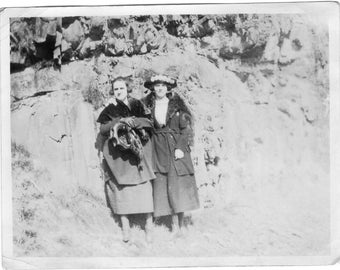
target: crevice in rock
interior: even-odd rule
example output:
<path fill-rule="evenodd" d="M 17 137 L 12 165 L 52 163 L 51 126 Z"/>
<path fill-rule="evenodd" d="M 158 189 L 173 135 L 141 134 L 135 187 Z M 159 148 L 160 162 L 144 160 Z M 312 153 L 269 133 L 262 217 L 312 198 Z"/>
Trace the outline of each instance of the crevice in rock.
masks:
<path fill-rule="evenodd" d="M 278 108 L 278 110 L 286 115 L 290 118 L 291 118 L 291 115 L 286 109 L 282 108 Z"/>
<path fill-rule="evenodd" d="M 12 95 L 11 96 L 14 100 L 12 101 L 13 105 L 14 103 L 22 101 L 28 99 L 43 96 L 47 94 L 55 92 L 62 91 L 66 93 L 69 92 L 74 92 L 79 90 L 66 90 L 62 89 L 60 90 L 54 90 L 40 91 L 33 94 L 34 95 L 20 97 L 20 98 L 16 96 Z"/>
<path fill-rule="evenodd" d="M 57 90 L 50 90 L 48 91 L 40 91 L 35 93 L 31 96 L 28 97 L 33 97 L 42 96 L 55 91 Z"/>
<path fill-rule="evenodd" d="M 254 104 L 257 105 L 267 105 L 270 103 L 266 102 L 255 101 Z M 279 108 L 279 110 L 280 110 L 280 109 Z"/>
<path fill-rule="evenodd" d="M 312 125 L 313 124 L 315 120 L 313 120 L 309 119 L 307 115 L 305 114 L 304 113 L 304 117 L 306 121 L 306 122 Z"/>
<path fill-rule="evenodd" d="M 295 59 L 290 59 L 289 61 L 283 62 L 284 61 L 279 59 L 278 66 L 281 67 L 286 67 L 294 63 L 295 61 Z"/>
<path fill-rule="evenodd" d="M 313 124 L 314 122 L 314 120 L 307 119 L 309 118 L 305 115 L 303 116 L 305 116 L 305 120 L 310 124 Z"/>
<path fill-rule="evenodd" d="M 16 102 L 21 100 L 23 100 L 13 95 L 11 95 L 11 98 L 13 98 L 13 102 Z"/>
<path fill-rule="evenodd" d="M 33 94 L 34 95 L 20 97 L 20 98 L 16 96 L 12 95 L 11 96 L 14 100 L 13 99 L 13 103 L 23 101 L 23 100 L 31 98 L 36 97 L 42 96 L 52 92 L 58 91 L 60 90 L 50 90 L 46 91 L 40 91 Z"/>
<path fill-rule="evenodd" d="M 239 71 L 231 71 L 233 72 L 239 77 L 242 82 L 242 83 L 246 82 L 250 74 L 249 72 Z"/>
<path fill-rule="evenodd" d="M 64 137 L 68 137 L 67 136 L 66 134 L 62 134 L 60 138 L 60 139 L 53 138 L 52 136 L 49 136 L 50 139 L 58 143 L 61 143 Z"/>
<path fill-rule="evenodd" d="M 308 109 L 306 112 L 305 108 L 302 107 L 300 108 L 302 112 L 307 123 L 311 124 L 312 125 L 314 123 L 315 119 L 313 119 L 313 120 L 309 118 L 307 112 L 308 114 Z"/>

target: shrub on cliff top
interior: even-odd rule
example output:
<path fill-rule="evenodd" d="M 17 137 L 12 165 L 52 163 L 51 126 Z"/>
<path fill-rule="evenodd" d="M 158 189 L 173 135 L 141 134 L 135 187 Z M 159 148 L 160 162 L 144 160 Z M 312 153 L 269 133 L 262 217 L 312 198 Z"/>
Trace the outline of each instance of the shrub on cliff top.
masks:
<path fill-rule="evenodd" d="M 96 110 L 103 106 L 103 105 L 105 101 L 108 97 L 111 89 L 111 84 L 109 79 L 105 78 L 103 78 L 107 76 L 98 76 L 95 80 L 91 82 L 88 88 L 82 91 L 82 95 L 83 95 L 85 101 L 93 105 L 94 109 Z"/>

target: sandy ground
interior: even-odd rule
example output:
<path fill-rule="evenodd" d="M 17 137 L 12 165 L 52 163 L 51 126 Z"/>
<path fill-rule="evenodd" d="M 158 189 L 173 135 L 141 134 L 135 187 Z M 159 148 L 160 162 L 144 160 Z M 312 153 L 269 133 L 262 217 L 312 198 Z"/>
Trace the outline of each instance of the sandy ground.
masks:
<path fill-rule="evenodd" d="M 308 191 L 311 196 L 302 195 L 297 197 L 287 194 L 283 196 L 272 189 L 268 192 L 264 189 L 257 193 L 245 191 L 244 195 L 228 203 L 223 202 L 223 196 L 215 196 L 215 206 L 210 208 L 207 203 L 202 202 L 202 209 L 186 214 L 184 236 L 179 236 L 169 230 L 169 219 L 160 220 L 153 228 L 153 242 L 148 245 L 145 240 L 143 216 L 131 216 L 131 243 L 123 243 L 119 223 L 112 216 L 103 199 L 96 197 L 87 190 L 81 188 L 74 197 L 67 191 L 62 194 L 52 191 L 48 181 L 48 173 L 35 168 L 27 154 L 20 148 L 13 157 L 14 178 L 16 182 L 14 186 L 14 202 L 15 210 L 14 243 L 16 255 L 25 256 L 174 256 L 203 256 L 262 255 L 266 256 L 305 255 L 326 255 L 329 251 L 329 225 L 327 221 L 329 214 L 326 209 L 321 209 L 328 199 L 319 189 L 328 189 L 317 184 L 310 185 Z"/>

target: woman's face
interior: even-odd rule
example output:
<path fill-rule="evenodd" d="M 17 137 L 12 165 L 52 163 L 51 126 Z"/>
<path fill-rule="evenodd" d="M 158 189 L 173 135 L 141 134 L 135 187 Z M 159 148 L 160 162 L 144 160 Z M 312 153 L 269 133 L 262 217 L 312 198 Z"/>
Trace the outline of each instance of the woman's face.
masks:
<path fill-rule="evenodd" d="M 117 99 L 123 101 L 127 98 L 128 93 L 127 90 L 127 86 L 125 82 L 123 81 L 116 81 L 113 86 L 114 90 L 114 94 Z"/>
<path fill-rule="evenodd" d="M 158 83 L 154 85 L 154 87 L 155 93 L 157 98 L 160 99 L 165 97 L 167 92 L 167 86 L 163 83 Z"/>

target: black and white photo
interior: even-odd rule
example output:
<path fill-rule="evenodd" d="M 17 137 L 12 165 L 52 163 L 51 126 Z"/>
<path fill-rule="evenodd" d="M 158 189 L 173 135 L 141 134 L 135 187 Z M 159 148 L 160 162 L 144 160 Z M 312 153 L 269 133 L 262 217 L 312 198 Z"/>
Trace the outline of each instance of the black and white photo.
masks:
<path fill-rule="evenodd" d="M 215 266 L 263 264 L 331 264 L 339 254 L 338 232 L 339 217 L 337 171 L 339 104 L 339 14 L 333 11 L 340 7 L 332 2 L 312 3 L 291 3 L 230 5 L 226 4 L 124 6 L 70 7 L 6 9 L 2 12 L 1 81 L 2 123 L 2 165 L 8 177 L 2 177 L 3 213 L 2 225 L 5 229 L 3 256 L 11 259 L 6 265 L 22 268 L 15 264 L 16 258 L 35 267 L 88 267 Z M 52 257 L 60 259 L 62 264 L 48 260 Z M 90 261 L 81 263 L 82 256 Z M 108 260 L 98 261 L 102 256 Z"/>

